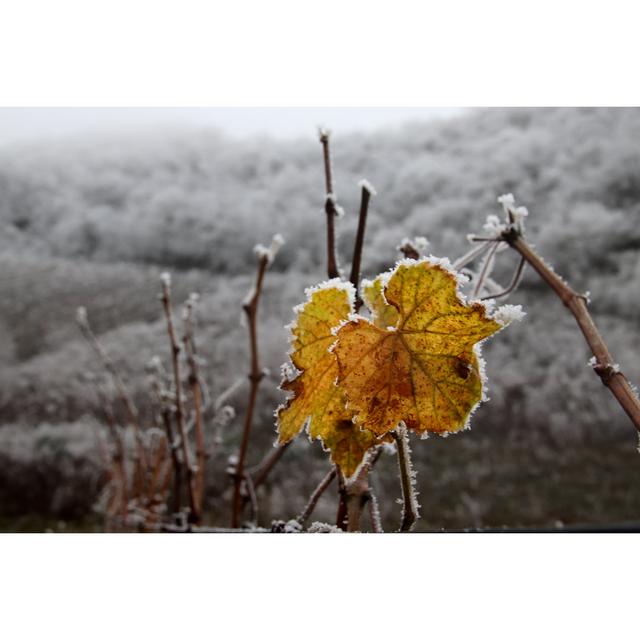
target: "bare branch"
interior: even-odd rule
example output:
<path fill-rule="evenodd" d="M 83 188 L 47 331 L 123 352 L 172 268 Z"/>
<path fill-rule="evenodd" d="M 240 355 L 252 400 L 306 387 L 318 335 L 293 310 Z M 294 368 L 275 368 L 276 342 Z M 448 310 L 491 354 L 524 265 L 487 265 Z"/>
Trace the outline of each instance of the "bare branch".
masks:
<path fill-rule="evenodd" d="M 371 196 L 376 194 L 367 181 L 361 181 L 361 200 L 358 225 L 353 254 L 350 281 L 353 285 L 356 291 L 356 299 L 355 306 L 357 312 L 362 304 L 362 300 L 359 294 L 359 288 L 361 261 L 369 204 Z"/>
<path fill-rule="evenodd" d="M 197 296 L 191 295 L 185 304 L 183 312 L 184 328 L 183 342 L 189 371 L 188 381 L 194 403 L 194 424 L 196 455 L 196 465 L 194 485 L 197 513 L 201 515 L 204 492 L 206 453 L 204 436 L 203 415 L 202 387 L 197 358 L 197 350 L 194 333 L 194 315 Z"/>
<path fill-rule="evenodd" d="M 601 379 L 604 385 L 608 387 L 620 405 L 630 418 L 636 429 L 640 432 L 640 400 L 633 390 L 630 384 L 615 362 L 605 342 L 599 332 L 588 310 L 585 296 L 577 293 L 556 274 L 521 236 L 513 227 L 504 232 L 503 239 L 529 263 L 542 279 L 554 292 L 573 315 L 582 333 L 596 360 L 593 370 Z"/>
<path fill-rule="evenodd" d="M 84 307 L 79 307 L 77 311 L 76 319 L 83 336 L 87 342 L 92 348 L 109 374 L 122 401 L 125 406 L 128 415 L 129 421 L 133 429 L 136 443 L 135 455 L 134 462 L 136 466 L 145 469 L 147 465 L 145 451 L 142 442 L 141 429 L 138 411 L 117 368 L 112 360 L 97 338 L 90 326 L 86 310 Z M 143 474 L 140 468 L 138 473 Z"/>
<path fill-rule="evenodd" d="M 318 501 L 324 492 L 329 486 L 337 474 L 335 465 L 324 477 L 313 492 L 306 506 L 296 519 L 302 525 L 304 525 L 312 513 Z"/>
<path fill-rule="evenodd" d="M 490 275 L 493 268 L 494 260 L 499 244 L 499 242 L 494 242 L 492 245 L 483 261 L 481 270 L 474 287 L 472 295 L 473 299 L 478 297 L 483 286 L 486 278 Z"/>
<path fill-rule="evenodd" d="M 201 519 L 196 498 L 195 477 L 194 471 L 191 461 L 191 454 L 186 432 L 180 363 L 180 350 L 175 331 L 171 306 L 170 287 L 170 276 L 165 273 L 161 277 L 162 289 L 161 298 L 167 324 L 167 330 L 170 342 L 174 377 L 175 409 L 175 416 L 181 443 L 183 459 L 187 472 L 187 481 L 191 521 L 197 522 Z"/>
<path fill-rule="evenodd" d="M 168 446 L 170 451 L 173 469 L 174 486 L 173 487 L 173 513 L 178 514 L 181 509 L 182 473 L 182 466 L 178 457 L 178 453 L 177 448 L 174 443 L 175 439 L 173 431 L 170 410 L 168 406 L 163 406 L 161 410 L 162 421 L 167 434 Z"/>
<path fill-rule="evenodd" d="M 480 256 L 486 251 L 488 250 L 491 245 L 491 243 L 496 241 L 492 241 L 490 242 L 486 242 L 481 245 L 475 247 L 462 256 L 457 260 L 452 265 L 455 270 L 459 270 L 461 269 Z"/>
<path fill-rule="evenodd" d="M 504 297 L 508 295 L 514 291 L 519 285 L 523 274 L 524 268 L 526 262 L 525 258 L 521 258 L 511 281 L 509 285 L 504 289 L 498 292 L 488 296 L 481 298 L 481 300 L 485 300 L 496 299 Z"/>
<path fill-rule="evenodd" d="M 243 503 L 241 489 L 244 476 L 244 468 L 255 406 L 259 384 L 264 376 L 264 372 L 260 369 L 257 336 L 257 312 L 265 273 L 270 260 L 268 254 L 260 254 L 258 263 L 256 283 L 252 292 L 245 302 L 243 308 L 248 321 L 251 358 L 251 366 L 249 375 L 250 385 L 249 394 L 239 455 L 234 476 L 234 492 L 231 527 L 238 528 L 240 520 Z"/>
<path fill-rule="evenodd" d="M 327 273 L 329 278 L 334 278 L 339 277 L 339 271 L 336 253 L 335 224 L 335 219 L 338 214 L 333 186 L 331 163 L 329 140 L 330 136 L 328 130 L 321 129 L 319 133 L 319 137 L 323 150 L 323 156 L 325 172 L 325 186 L 326 190 L 325 209 L 327 225 Z"/>
<path fill-rule="evenodd" d="M 290 441 L 273 449 L 259 464 L 252 468 L 249 472 L 253 479 L 254 485 L 256 488 L 263 484 L 274 467 L 282 457 L 290 445 L 292 441 Z"/>

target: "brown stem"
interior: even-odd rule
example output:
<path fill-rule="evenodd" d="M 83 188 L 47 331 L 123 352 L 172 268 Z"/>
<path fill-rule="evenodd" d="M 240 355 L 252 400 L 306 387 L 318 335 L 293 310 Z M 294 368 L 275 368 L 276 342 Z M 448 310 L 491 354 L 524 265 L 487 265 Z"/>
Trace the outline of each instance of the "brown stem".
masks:
<path fill-rule="evenodd" d="M 167 330 L 170 342 L 174 377 L 175 395 L 175 416 L 182 449 L 183 461 L 187 471 L 187 482 L 190 511 L 190 520 L 197 523 L 200 519 L 195 493 L 195 476 L 193 467 L 191 463 L 191 455 L 186 430 L 180 366 L 180 348 L 176 336 L 171 306 L 170 287 L 170 280 L 167 273 L 162 276 L 162 292 L 161 297 L 167 324 Z"/>
<path fill-rule="evenodd" d="M 195 298 L 191 297 L 184 307 L 184 335 L 183 340 L 189 371 L 189 376 L 188 380 L 194 402 L 194 426 L 196 457 L 195 488 L 195 496 L 198 514 L 202 514 L 202 505 L 203 501 L 206 457 L 206 452 L 204 436 L 202 402 L 202 386 L 199 372 L 193 323 L 194 304 Z"/>
<path fill-rule="evenodd" d="M 128 506 L 128 484 L 125 461 L 126 457 L 125 446 L 122 435 L 119 430 L 112 411 L 106 397 L 98 389 L 103 411 L 105 421 L 108 427 L 109 433 L 114 445 L 113 463 L 116 470 L 115 477 L 117 477 L 119 485 L 120 509 L 122 516 L 126 517 Z"/>
<path fill-rule="evenodd" d="M 292 441 L 290 441 L 285 444 L 273 449 L 259 464 L 252 468 L 249 472 L 253 480 L 253 483 L 256 488 L 263 484 L 274 467 L 280 460 Z"/>
<path fill-rule="evenodd" d="M 402 423 L 392 434 L 396 441 L 399 467 L 403 498 L 403 509 L 401 519 L 400 532 L 408 532 L 412 530 L 419 516 L 419 509 L 413 483 L 413 475 L 408 436 L 407 429 Z"/>
<path fill-rule="evenodd" d="M 166 436 L 162 434 L 160 441 L 156 446 L 155 456 L 151 456 L 153 460 L 150 477 L 147 489 L 147 504 L 153 504 L 157 493 L 160 487 L 164 484 L 164 480 L 166 476 L 166 470 L 167 464 L 171 464 L 170 459 L 167 458 L 168 444 L 166 440 Z"/>
<path fill-rule="evenodd" d="M 636 429 L 640 432 L 640 400 L 633 390 L 628 381 L 615 362 L 587 309 L 587 303 L 584 296 L 577 293 L 559 277 L 525 241 L 519 234 L 512 232 L 505 234 L 504 238 L 532 267 L 561 300 L 573 315 L 587 343 L 596 359 L 595 372 L 609 389 L 631 420 Z"/>
<path fill-rule="evenodd" d="M 347 483 L 342 473 L 338 469 L 339 495 L 339 500 L 336 525 L 344 531 L 358 531 L 364 506 L 370 498 L 369 475 L 380 458 L 382 453 L 382 447 L 377 447 L 372 453 L 371 449 L 368 454 L 368 459 L 364 462 L 357 475 Z"/>
<path fill-rule="evenodd" d="M 347 496 L 345 479 L 341 471 L 338 471 L 338 499 L 339 497 L 336 519 L 336 526 L 345 531 L 347 530 Z"/>
<path fill-rule="evenodd" d="M 489 250 L 482 264 L 481 271 L 475 283 L 472 296 L 474 298 L 478 297 L 486 279 L 491 273 L 495 256 L 500 243 L 496 242 L 495 241 Z"/>
<path fill-rule="evenodd" d="M 515 272 L 510 283 L 507 287 L 500 291 L 491 295 L 486 296 L 480 299 L 482 300 L 487 300 L 496 299 L 504 297 L 508 295 L 516 289 L 520 283 L 526 262 L 525 258 L 521 258 L 519 262 Z"/>
<path fill-rule="evenodd" d="M 167 436 L 173 468 L 174 485 L 173 490 L 173 513 L 178 514 L 181 509 L 182 473 L 182 466 L 179 459 L 175 442 L 175 437 L 172 426 L 169 407 L 166 406 L 162 408 L 162 420 Z"/>
<path fill-rule="evenodd" d="M 350 281 L 353 285 L 356 291 L 356 311 L 358 311 L 362 304 L 362 301 L 359 294 L 359 288 L 361 261 L 368 210 L 371 195 L 371 191 L 364 183 L 361 189 L 361 202 L 360 206 L 358 227 L 355 241 L 350 278 Z"/>
<path fill-rule="evenodd" d="M 367 454 L 367 457 L 355 477 L 341 487 L 341 500 L 344 500 L 345 518 L 341 521 L 344 529 L 346 519 L 346 530 L 350 532 L 359 531 L 361 522 L 363 509 L 370 499 L 371 495 L 369 480 L 369 476 L 382 453 L 382 447 L 378 447 L 374 450 L 370 450 Z"/>
<path fill-rule="evenodd" d="M 333 192 L 332 172 L 329 141 L 330 137 L 330 133 L 328 129 L 321 128 L 319 132 L 319 139 L 323 148 L 323 153 L 325 176 L 325 186 L 327 194 L 332 194 Z"/>
<path fill-rule="evenodd" d="M 361 530 L 361 524 L 362 512 L 370 496 L 369 481 L 368 475 L 369 469 L 366 463 L 357 475 L 346 485 L 347 532 L 355 532 Z"/>
<path fill-rule="evenodd" d="M 469 251 L 457 260 L 452 265 L 455 270 L 459 270 L 461 269 L 484 253 L 489 247 L 491 243 L 486 243 L 475 247 Z"/>
<path fill-rule="evenodd" d="M 314 491 L 311 496 L 307 504 L 301 513 L 297 518 L 297 521 L 302 525 L 304 525 L 314 510 L 318 501 L 324 492 L 329 486 L 337 474 L 335 465 L 324 477 Z"/>
<path fill-rule="evenodd" d="M 331 162 L 329 140 L 329 132 L 325 130 L 320 130 L 320 141 L 322 145 L 325 175 L 325 184 L 326 192 L 325 209 L 327 224 L 327 271 L 329 279 L 339 277 L 339 271 L 336 253 L 335 226 L 335 219 L 337 215 L 335 196 L 333 189 Z"/>
<path fill-rule="evenodd" d="M 260 369 L 257 339 L 257 311 L 265 273 L 269 262 L 269 256 L 263 255 L 259 258 L 256 282 L 255 286 L 250 296 L 243 306 L 244 311 L 248 320 L 251 358 L 251 367 L 249 376 L 250 384 L 249 395 L 245 417 L 243 432 L 237 464 L 234 476 L 234 492 L 231 528 L 238 528 L 243 504 L 241 489 L 244 476 L 244 468 L 255 406 L 259 385 L 265 373 Z"/>

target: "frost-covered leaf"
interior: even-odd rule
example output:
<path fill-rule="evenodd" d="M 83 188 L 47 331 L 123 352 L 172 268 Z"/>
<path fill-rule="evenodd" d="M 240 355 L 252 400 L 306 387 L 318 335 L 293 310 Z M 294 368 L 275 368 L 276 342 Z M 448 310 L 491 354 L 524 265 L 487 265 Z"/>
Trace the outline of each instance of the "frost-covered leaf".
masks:
<path fill-rule="evenodd" d="M 381 329 L 385 329 L 388 327 L 396 327 L 398 320 L 398 310 L 385 300 L 383 291 L 385 276 L 380 274 L 374 281 L 363 280 L 361 290 L 362 297 L 366 305 L 372 314 L 374 324 Z"/>
<path fill-rule="evenodd" d="M 335 385 L 338 372 L 336 356 L 328 350 L 336 339 L 332 330 L 347 320 L 353 309 L 354 291 L 351 285 L 335 279 L 308 291 L 309 300 L 297 309 L 297 319 L 291 327 L 292 343 L 291 361 L 298 371 L 294 378 L 285 377 L 280 387 L 294 394 L 277 412 L 277 423 L 280 445 L 290 441 L 308 424 L 310 438 L 319 438 L 331 454 L 332 461 L 339 466 L 346 477 L 352 476 L 362 462 L 366 451 L 378 442 L 374 434 L 356 427 L 352 423 L 353 412 L 347 409 L 344 392 Z"/>
<path fill-rule="evenodd" d="M 505 325 L 490 316 L 485 305 L 478 303 L 468 304 L 458 291 L 459 278 L 446 261 L 428 258 L 419 261 L 403 259 L 388 276 L 373 282 L 363 294 L 373 312 L 373 321 L 357 317 L 342 325 L 337 333 L 337 341 L 333 349 L 338 359 L 338 384 L 345 392 L 357 424 L 379 435 L 393 431 L 401 420 L 411 429 L 421 434 L 456 432 L 467 425 L 470 414 L 483 397 L 483 364 L 479 354 L 479 343 Z M 396 322 L 389 327 L 389 318 L 393 316 L 390 306 L 397 312 Z"/>

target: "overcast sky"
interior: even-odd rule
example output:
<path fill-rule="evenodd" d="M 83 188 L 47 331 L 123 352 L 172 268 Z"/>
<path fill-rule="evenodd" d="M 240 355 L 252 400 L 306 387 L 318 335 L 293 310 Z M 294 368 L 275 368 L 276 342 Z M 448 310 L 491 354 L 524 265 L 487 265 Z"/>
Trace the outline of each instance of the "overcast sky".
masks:
<path fill-rule="evenodd" d="M 351 107 L 321 108 L 268 108 L 246 107 L 228 108 L 41 108 L 0 108 L 0 147 L 9 144 L 93 133 L 141 131 L 162 127 L 176 127 L 192 128 L 215 127 L 233 135 L 265 133 L 280 137 L 313 134 L 317 125 L 324 125 L 339 133 L 361 130 L 369 130 L 388 125 L 398 125 L 411 120 L 423 120 L 452 117 L 463 111 L 459 108 L 442 107 L 432 108 L 399 107 L 389 108 Z"/>

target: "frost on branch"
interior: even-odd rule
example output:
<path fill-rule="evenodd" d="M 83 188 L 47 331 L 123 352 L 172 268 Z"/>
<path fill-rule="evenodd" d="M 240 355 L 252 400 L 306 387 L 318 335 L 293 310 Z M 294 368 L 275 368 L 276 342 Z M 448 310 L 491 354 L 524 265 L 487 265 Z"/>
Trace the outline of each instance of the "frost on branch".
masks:
<path fill-rule="evenodd" d="M 325 141 L 329 139 L 331 135 L 331 130 L 323 126 L 318 126 L 317 133 L 318 131 L 318 137 L 321 142 Z"/>
<path fill-rule="evenodd" d="M 85 306 L 79 306 L 76 311 L 76 320 L 78 324 L 82 327 L 88 326 L 88 316 L 87 311 Z"/>
<path fill-rule="evenodd" d="M 266 259 L 268 264 L 272 263 L 280 249 L 285 243 L 283 236 L 279 233 L 274 235 L 271 244 L 268 248 L 261 244 L 257 244 L 254 248 L 254 252 L 258 257 L 260 259 Z"/>
<path fill-rule="evenodd" d="M 376 196 L 377 192 L 370 182 L 365 179 L 363 179 L 358 182 L 358 186 L 362 189 L 366 190 L 371 196 Z"/>
<path fill-rule="evenodd" d="M 404 237 L 396 248 L 399 251 L 407 258 L 418 259 L 425 254 L 429 244 L 429 242 L 427 238 L 423 236 L 417 236 L 412 239 Z"/>
<path fill-rule="evenodd" d="M 329 193 L 326 198 L 327 202 L 330 202 L 332 207 L 333 212 L 336 217 L 341 218 L 345 216 L 345 212 L 343 208 L 338 204 L 337 200 L 337 196 L 333 193 Z"/>
<path fill-rule="evenodd" d="M 502 222 L 501 221 L 498 216 L 494 214 L 488 215 L 485 223 L 483 226 L 483 230 L 488 234 L 493 237 L 498 237 L 507 229 L 507 225 Z"/>

